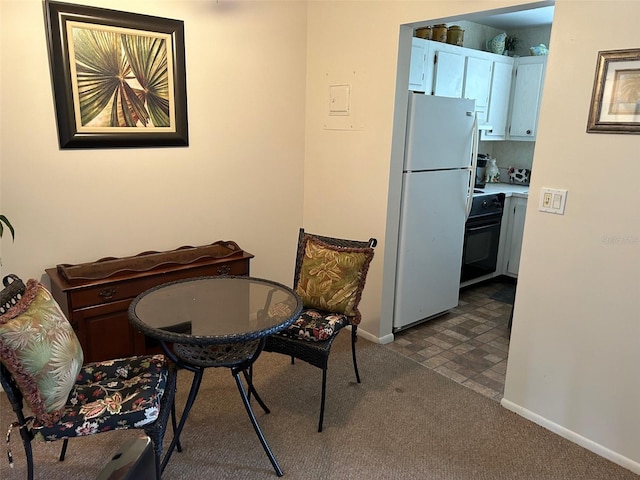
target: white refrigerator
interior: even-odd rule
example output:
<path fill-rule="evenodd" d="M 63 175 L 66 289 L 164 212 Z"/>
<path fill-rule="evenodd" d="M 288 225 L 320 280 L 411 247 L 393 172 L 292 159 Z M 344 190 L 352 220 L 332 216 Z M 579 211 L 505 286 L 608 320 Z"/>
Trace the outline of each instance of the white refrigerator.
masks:
<path fill-rule="evenodd" d="M 475 100 L 440 97 L 410 92 L 403 178 L 394 311 L 394 332 L 441 314 L 457 306 L 458 302 L 465 224 L 473 192 L 475 162 L 471 162 L 477 151 L 477 125 L 475 121 Z"/>

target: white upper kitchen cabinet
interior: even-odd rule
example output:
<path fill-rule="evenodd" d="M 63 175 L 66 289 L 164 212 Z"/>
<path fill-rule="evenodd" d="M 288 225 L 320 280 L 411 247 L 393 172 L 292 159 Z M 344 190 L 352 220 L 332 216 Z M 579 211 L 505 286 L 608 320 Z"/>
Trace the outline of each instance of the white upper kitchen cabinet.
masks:
<path fill-rule="evenodd" d="M 434 54 L 434 59 L 433 82 L 432 95 L 457 98 L 462 98 L 463 94 L 463 86 L 465 71 L 465 55 L 462 50 L 468 50 L 459 47 L 437 42 L 432 42 L 432 47 Z"/>
<path fill-rule="evenodd" d="M 409 82 L 409 90 L 419 92 L 426 92 L 427 88 L 427 59 L 430 47 L 430 42 L 421 38 L 413 37 L 410 63 Z M 429 91 L 431 87 L 431 78 L 429 78 Z"/>
<path fill-rule="evenodd" d="M 439 96 L 472 99 L 476 100 L 476 107 L 480 124 L 486 123 L 490 95 L 492 62 L 491 58 L 495 55 L 449 44 L 430 41 L 414 37 L 412 41 L 411 59 L 409 77 L 409 90 Z"/>
<path fill-rule="evenodd" d="M 546 65 L 546 56 L 516 57 L 514 68 L 515 74 L 512 85 L 512 95 L 508 136 L 508 140 L 523 141 L 535 141 L 536 137 L 538 118 Z"/>
<path fill-rule="evenodd" d="M 507 130 L 509 111 L 509 104 L 510 100 L 514 61 L 512 57 L 503 56 L 493 61 L 490 92 L 486 123 L 491 126 L 491 130 L 483 130 L 481 134 L 481 140 L 505 140 L 507 135 Z"/>
<path fill-rule="evenodd" d="M 493 64 L 490 59 L 470 54 L 466 56 L 464 77 L 463 98 L 476 100 L 475 104 L 479 125 L 487 124 L 487 117 L 491 85 L 491 75 Z"/>
<path fill-rule="evenodd" d="M 479 123 L 482 127 L 481 140 L 504 140 L 535 141 L 538 116 L 546 62 L 546 57 L 523 57 L 515 58 L 466 48 L 439 42 L 430 41 L 414 37 L 412 41 L 411 61 L 409 77 L 409 90 L 439 96 L 471 99 L 475 100 Z"/>

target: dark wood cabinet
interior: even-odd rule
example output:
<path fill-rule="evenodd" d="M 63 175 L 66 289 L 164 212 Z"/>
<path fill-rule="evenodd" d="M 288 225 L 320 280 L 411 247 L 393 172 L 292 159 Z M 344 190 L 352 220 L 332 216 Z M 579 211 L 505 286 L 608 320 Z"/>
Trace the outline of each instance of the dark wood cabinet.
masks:
<path fill-rule="evenodd" d="M 156 344 L 131 326 L 128 316 L 128 308 L 132 300 L 141 293 L 157 285 L 186 278 L 201 276 L 236 275 L 249 275 L 251 254 L 244 251 L 234 242 L 217 242 L 210 245 L 195 247 L 188 246 L 165 252 L 145 252 L 135 256 L 119 258 L 108 257 L 95 262 L 73 265 L 61 264 L 46 271 L 51 281 L 51 291 L 75 330 L 84 351 L 85 362 L 90 362 L 150 353 L 160 351 Z"/>

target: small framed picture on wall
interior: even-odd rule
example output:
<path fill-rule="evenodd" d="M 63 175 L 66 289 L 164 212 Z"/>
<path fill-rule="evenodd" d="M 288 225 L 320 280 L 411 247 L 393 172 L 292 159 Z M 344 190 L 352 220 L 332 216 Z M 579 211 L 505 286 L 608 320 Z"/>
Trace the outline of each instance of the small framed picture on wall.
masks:
<path fill-rule="evenodd" d="M 587 128 L 587 132 L 594 133 L 621 133 L 640 134 L 640 49 L 604 51 L 599 52 Z"/>

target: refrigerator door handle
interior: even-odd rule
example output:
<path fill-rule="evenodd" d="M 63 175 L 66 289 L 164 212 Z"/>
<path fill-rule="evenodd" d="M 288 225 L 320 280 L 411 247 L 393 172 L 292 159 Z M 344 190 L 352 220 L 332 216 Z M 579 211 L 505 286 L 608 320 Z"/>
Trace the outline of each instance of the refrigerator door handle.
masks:
<path fill-rule="evenodd" d="M 469 180 L 469 186 L 467 198 L 466 213 L 466 218 L 468 218 L 472 206 L 473 194 L 475 186 L 475 175 L 477 164 L 477 156 L 478 150 L 479 134 L 477 114 L 474 115 L 473 129 L 472 152 Z"/>

